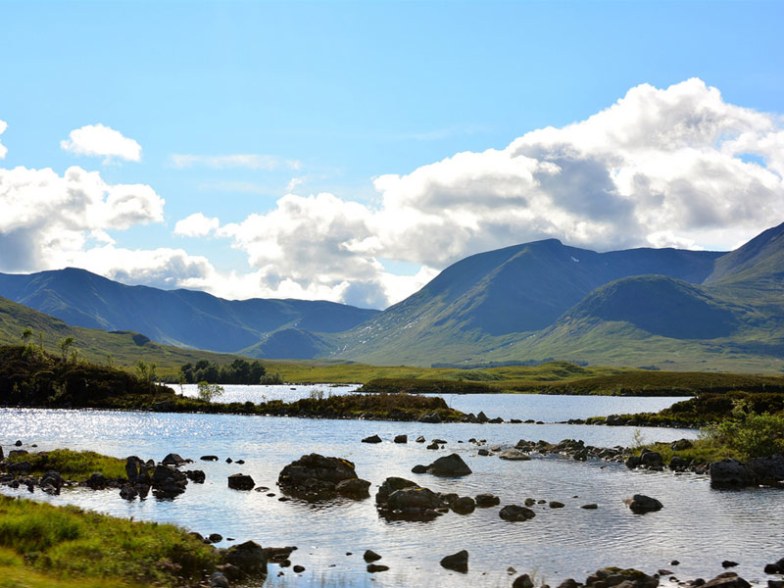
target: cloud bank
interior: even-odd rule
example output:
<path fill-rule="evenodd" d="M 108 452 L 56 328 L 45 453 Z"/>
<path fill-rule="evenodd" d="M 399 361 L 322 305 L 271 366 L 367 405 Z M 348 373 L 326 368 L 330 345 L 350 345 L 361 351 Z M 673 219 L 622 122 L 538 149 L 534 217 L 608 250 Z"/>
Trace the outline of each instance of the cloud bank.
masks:
<path fill-rule="evenodd" d="M 106 233 L 163 220 L 163 201 L 149 185 L 108 185 L 98 174 L 73 166 L 61 177 L 51 170 L 0 169 L 0 231 L 1 271 L 35 271 L 72 263 L 127 282 L 205 289 L 226 298 L 283 297 L 335 300 L 363 306 L 383 307 L 412 293 L 449 264 L 474 253 L 544 238 L 557 238 L 567 244 L 600 250 L 645 246 L 732 249 L 764 229 L 784 221 L 784 128 L 781 117 L 727 103 L 717 89 L 696 78 L 662 89 L 645 84 L 633 88 L 609 108 L 567 126 L 538 129 L 522 135 L 504 148 L 460 153 L 400 175 L 381 175 L 373 180 L 378 199 L 372 204 L 355 202 L 334 194 L 284 194 L 271 210 L 250 214 L 240 222 L 226 223 L 197 211 L 176 223 L 173 231 L 184 247 L 140 251 L 119 248 Z M 258 155 L 206 156 L 177 155 L 168 163 L 183 168 L 199 165 L 218 169 L 295 167 L 295 163 Z M 225 243 L 247 257 L 246 271 L 218 271 L 207 258 L 187 254 L 188 239 L 210 237 L 215 247 Z M 95 154 L 120 156 L 105 146 L 91 150 Z"/>

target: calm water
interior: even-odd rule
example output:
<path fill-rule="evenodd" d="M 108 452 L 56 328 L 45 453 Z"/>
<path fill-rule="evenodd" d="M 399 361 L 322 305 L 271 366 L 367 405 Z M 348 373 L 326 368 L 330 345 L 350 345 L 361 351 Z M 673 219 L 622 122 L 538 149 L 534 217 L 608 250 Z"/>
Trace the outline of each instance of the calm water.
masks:
<path fill-rule="evenodd" d="M 727 558 L 742 563 L 736 570 L 747 579 L 764 581 L 763 565 L 784 556 L 784 494 L 770 490 L 724 492 L 711 490 L 705 476 L 631 472 L 616 464 L 581 463 L 559 458 L 542 458 L 523 463 L 478 456 L 475 445 L 463 442 L 472 437 L 488 440 L 488 444 L 512 445 L 522 438 L 553 441 L 577 437 L 592 445 L 630 445 L 636 431 L 632 428 L 559 425 L 447 425 L 211 415 L 178 415 L 112 412 L 0 409 L 0 445 L 7 449 L 16 439 L 45 448 L 93 449 L 122 458 L 131 454 L 159 460 L 172 451 L 193 459 L 208 477 L 204 485 L 189 484 L 187 492 L 173 501 L 123 501 L 116 492 L 70 491 L 52 499 L 37 491 L 33 497 L 58 503 L 69 502 L 118 516 L 172 522 L 204 534 L 216 532 L 240 542 L 251 539 L 265 546 L 297 545 L 291 561 L 307 568 L 301 576 L 272 566 L 265 586 L 509 586 L 514 577 L 507 574 L 509 566 L 555 585 L 568 576 L 583 580 L 586 574 L 604 565 L 633 566 L 650 573 L 669 567 L 679 578 L 711 577 L 723 571 L 720 563 Z M 463 516 L 449 513 L 430 523 L 386 522 L 376 515 L 373 497 L 360 502 L 341 501 L 316 507 L 296 501 L 280 502 L 275 482 L 281 468 L 310 451 L 350 459 L 356 464 L 358 475 L 378 486 L 387 476 L 404 476 L 437 491 L 474 495 L 483 491 L 500 495 L 503 504 L 522 503 L 526 497 L 564 502 L 566 507 L 555 511 L 541 505 L 532 521 L 510 524 L 498 518 L 498 506 Z M 449 404 L 464 410 L 483 410 L 490 416 L 556 421 L 577 416 L 656 409 L 651 404 L 672 403 L 663 399 L 638 399 L 512 396 L 453 397 Z M 453 480 L 410 474 L 411 467 L 450 452 L 459 452 L 475 473 Z M 636 492 L 658 497 L 666 508 L 643 516 L 633 515 L 622 501 Z M 226 486 L 227 475 L 243 472 L 274 493 L 230 491 Z M 395 445 L 391 437 L 402 433 L 448 440 L 446 450 L 432 451 L 419 444 Z M 470 573 L 464 575 L 444 570 L 438 563 L 442 556 L 468 549 Z M 646 441 L 695 437 L 695 430 L 639 429 Z M 380 553 L 391 571 L 368 575 L 361 554 L 368 548 Z M 361 438 L 376 433 L 386 441 L 378 445 L 361 444 Z M 203 454 L 219 454 L 220 462 L 199 462 Z M 586 502 L 597 502 L 598 511 L 579 509 Z M 225 457 L 246 460 L 244 465 L 226 464 Z"/>

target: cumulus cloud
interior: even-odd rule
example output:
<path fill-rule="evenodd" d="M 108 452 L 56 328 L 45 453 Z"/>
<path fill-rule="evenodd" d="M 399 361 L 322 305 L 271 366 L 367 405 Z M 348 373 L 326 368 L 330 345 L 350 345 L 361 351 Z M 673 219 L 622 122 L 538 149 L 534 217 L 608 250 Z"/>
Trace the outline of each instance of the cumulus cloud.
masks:
<path fill-rule="evenodd" d="M 97 172 L 90 172 L 75 166 L 67 169 L 62 177 L 51 169 L 30 169 L 23 167 L 0 169 L 0 209 L 4 210 L 0 218 L 0 271 L 34 271 L 71 264 L 88 248 L 110 242 L 106 231 L 126 229 L 134 225 L 162 221 L 164 201 L 150 186 L 139 184 L 107 184 Z"/>
<path fill-rule="evenodd" d="M 386 254 L 439 267 L 466 255 L 491 248 L 553 236 L 567 243 L 601 250 L 638 246 L 678 246 L 688 242 L 698 247 L 729 247 L 784 218 L 784 185 L 782 181 L 783 133 L 777 117 L 726 103 L 719 92 L 696 78 L 664 89 L 641 84 L 612 106 L 583 121 L 561 128 L 546 128 L 527 133 L 502 150 L 489 150 L 482 153 L 462 153 L 403 175 L 377 177 L 375 184 L 382 197 L 380 233 Z M 749 162 L 748 154 L 764 158 L 764 164 Z"/>
<path fill-rule="evenodd" d="M 174 154 L 169 157 L 171 165 L 176 168 L 207 167 L 215 169 L 224 169 L 241 168 L 255 170 L 268 170 L 287 169 L 296 170 L 301 168 L 301 162 L 294 160 L 287 160 L 273 155 L 255 154 L 204 155 L 180 154 Z"/>
<path fill-rule="evenodd" d="M 94 156 L 104 157 L 107 162 L 115 158 L 124 160 L 137 162 L 141 160 L 142 147 L 136 140 L 125 137 L 122 133 L 102 124 L 94 124 L 81 127 L 70 132 L 68 140 L 61 140 L 60 145 L 63 150 L 77 155 Z"/>
<path fill-rule="evenodd" d="M 174 231 L 174 235 L 189 237 L 206 237 L 213 233 L 219 228 L 220 224 L 219 219 L 212 217 L 208 217 L 201 213 L 194 213 L 176 223 Z"/>
<path fill-rule="evenodd" d="M 3 159 L 7 153 L 7 149 L 0 141 L 0 159 Z M 7 124 L 4 120 L 0 120 L 0 136 L 4 133 L 7 128 Z"/>

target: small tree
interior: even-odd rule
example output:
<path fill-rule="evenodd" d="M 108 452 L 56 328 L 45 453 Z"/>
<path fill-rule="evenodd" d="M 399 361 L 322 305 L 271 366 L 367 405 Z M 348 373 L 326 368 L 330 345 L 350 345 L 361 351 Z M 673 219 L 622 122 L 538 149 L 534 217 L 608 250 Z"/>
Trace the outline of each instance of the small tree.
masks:
<path fill-rule="evenodd" d="M 225 390 L 220 384 L 211 384 L 205 381 L 199 381 L 197 384 L 198 399 L 209 402 L 223 394 Z"/>

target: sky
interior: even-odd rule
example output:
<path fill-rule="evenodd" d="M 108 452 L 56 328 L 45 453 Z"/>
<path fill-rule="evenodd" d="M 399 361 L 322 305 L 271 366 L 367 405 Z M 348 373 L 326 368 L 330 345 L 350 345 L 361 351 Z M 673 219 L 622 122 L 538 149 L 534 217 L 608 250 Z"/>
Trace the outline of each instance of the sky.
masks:
<path fill-rule="evenodd" d="M 386 1 L 58 1 L 0 0 L 0 273 L 27 273 L 78 266 L 124 283 L 203 290 L 227 299 L 270 298 L 324 299 L 369 308 L 384 308 L 415 292 L 447 266 L 471 254 L 546 238 L 597 251 L 649 247 L 731 250 L 784 218 L 784 1 Z"/>

